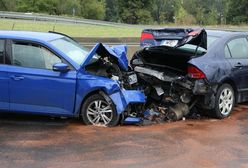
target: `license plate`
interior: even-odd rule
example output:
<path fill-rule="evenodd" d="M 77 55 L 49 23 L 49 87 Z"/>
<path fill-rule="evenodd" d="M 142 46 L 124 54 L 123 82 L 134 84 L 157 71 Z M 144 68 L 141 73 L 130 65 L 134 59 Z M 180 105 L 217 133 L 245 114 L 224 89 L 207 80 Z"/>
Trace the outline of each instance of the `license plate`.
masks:
<path fill-rule="evenodd" d="M 178 44 L 178 40 L 163 40 L 160 45 L 163 46 L 174 47 Z"/>
<path fill-rule="evenodd" d="M 130 75 L 128 76 L 128 80 L 129 84 L 132 84 L 130 85 L 137 83 L 138 82 L 137 77 L 137 75 L 135 74 Z"/>

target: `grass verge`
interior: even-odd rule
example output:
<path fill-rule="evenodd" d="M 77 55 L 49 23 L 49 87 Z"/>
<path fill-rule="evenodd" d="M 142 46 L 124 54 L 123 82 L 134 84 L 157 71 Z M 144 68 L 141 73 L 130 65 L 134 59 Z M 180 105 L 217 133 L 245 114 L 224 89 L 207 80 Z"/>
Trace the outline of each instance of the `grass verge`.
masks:
<path fill-rule="evenodd" d="M 147 28 L 151 27 L 155 28 L 162 27 L 200 27 L 202 26 L 192 25 L 179 25 L 173 24 L 157 26 L 155 25 L 151 25 L 136 27 L 129 27 L 125 26 L 121 27 L 107 26 L 103 26 L 87 24 L 71 24 L 51 22 L 34 21 L 5 19 L 0 19 L 0 30 L 24 30 L 31 31 L 48 32 L 49 30 L 64 33 L 70 36 L 75 37 L 140 37 L 141 32 L 143 28 L 141 27 L 145 27 Z M 203 26 L 207 29 L 216 29 L 244 31 L 248 31 L 248 26 L 246 25 L 235 26 L 229 25 L 219 25 L 215 26 Z"/>
<path fill-rule="evenodd" d="M 85 24 L 72 24 L 58 23 L 46 22 L 36 21 L 32 21 L 14 20 L 0 19 L 0 30 L 24 30 L 31 31 L 46 32 L 50 30 L 53 31 L 61 32 L 74 37 L 139 37 L 142 30 L 141 28 L 131 27 L 118 27 L 104 26 Z"/>

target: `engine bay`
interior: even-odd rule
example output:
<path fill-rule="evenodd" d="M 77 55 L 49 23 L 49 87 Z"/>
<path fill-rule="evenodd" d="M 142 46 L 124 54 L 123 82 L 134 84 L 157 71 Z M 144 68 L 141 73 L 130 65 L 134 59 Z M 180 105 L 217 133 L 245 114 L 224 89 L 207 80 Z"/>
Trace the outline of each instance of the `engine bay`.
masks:
<path fill-rule="evenodd" d="M 92 59 L 94 60 L 90 62 L 85 68 L 86 71 L 94 75 L 108 78 L 119 82 L 122 87 L 126 89 L 131 89 L 138 85 L 138 81 L 137 76 L 135 72 L 130 69 L 128 71 L 124 71 L 119 67 L 116 59 L 112 58 L 107 55 L 102 55 L 104 56 L 97 56 Z"/>

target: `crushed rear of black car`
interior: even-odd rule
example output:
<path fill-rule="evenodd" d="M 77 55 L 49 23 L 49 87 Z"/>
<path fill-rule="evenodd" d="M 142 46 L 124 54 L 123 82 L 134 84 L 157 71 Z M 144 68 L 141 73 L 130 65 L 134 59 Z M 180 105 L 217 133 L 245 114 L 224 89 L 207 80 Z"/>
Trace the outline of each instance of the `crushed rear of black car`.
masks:
<path fill-rule="evenodd" d="M 138 75 L 139 81 L 143 87 L 148 98 L 147 107 L 156 108 L 162 110 L 167 119 L 178 120 L 185 116 L 189 115 L 192 109 L 196 109 L 209 115 L 218 118 L 224 118 L 229 116 L 235 103 L 244 101 L 244 98 L 239 98 L 241 95 L 238 90 L 238 81 L 234 81 L 232 71 L 232 67 L 229 60 L 225 56 L 225 49 L 226 42 L 234 37 L 239 37 L 242 33 L 221 32 L 227 37 L 220 36 L 218 31 L 208 31 L 210 35 L 203 29 L 147 29 L 142 32 L 141 43 L 142 50 L 136 52 L 131 60 L 131 66 Z M 248 51 L 247 58 L 248 60 Z"/>

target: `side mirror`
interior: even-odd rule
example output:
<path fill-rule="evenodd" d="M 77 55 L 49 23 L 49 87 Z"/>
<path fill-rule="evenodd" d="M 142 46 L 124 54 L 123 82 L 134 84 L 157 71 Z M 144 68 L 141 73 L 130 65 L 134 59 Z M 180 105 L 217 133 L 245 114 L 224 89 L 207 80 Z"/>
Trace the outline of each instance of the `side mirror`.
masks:
<path fill-rule="evenodd" d="M 53 71 L 64 73 L 68 71 L 69 71 L 69 66 L 67 64 L 63 63 L 57 63 L 53 65 Z"/>

